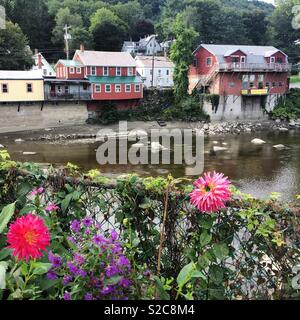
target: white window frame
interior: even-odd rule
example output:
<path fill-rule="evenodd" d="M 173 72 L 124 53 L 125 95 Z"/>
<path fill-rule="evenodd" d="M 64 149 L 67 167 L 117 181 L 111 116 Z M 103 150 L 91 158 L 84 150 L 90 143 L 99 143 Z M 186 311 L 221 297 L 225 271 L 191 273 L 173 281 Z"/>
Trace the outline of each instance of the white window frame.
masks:
<path fill-rule="evenodd" d="M 70 74 L 75 74 L 75 68 L 74 67 L 71 67 L 69 68 Z"/>
<path fill-rule="evenodd" d="M 240 59 L 240 63 L 246 63 L 246 56 L 241 56 Z"/>
<path fill-rule="evenodd" d="M 211 67 L 212 65 L 212 57 L 207 57 L 206 60 L 206 67 Z M 210 61 L 210 64 L 208 64 L 208 61 Z"/>
<path fill-rule="evenodd" d="M 111 93 L 112 92 L 111 88 L 111 84 L 105 84 L 105 93 Z M 108 85 L 109 87 L 109 92 L 107 89 Z"/>
<path fill-rule="evenodd" d="M 275 57 L 270 57 L 270 61 L 271 65 L 273 63 L 275 63 Z"/>
<path fill-rule="evenodd" d="M 95 93 L 101 93 L 101 84 L 95 84 L 94 87 Z"/>
<path fill-rule="evenodd" d="M 125 87 L 125 91 L 126 93 L 130 93 L 131 91 L 131 84 L 126 84 Z M 129 89 L 128 90 L 128 88 L 129 88 Z"/>
<path fill-rule="evenodd" d="M 115 87 L 115 92 L 117 93 L 121 93 L 122 92 L 122 88 L 121 84 L 116 84 Z M 116 89 L 119 88 L 118 90 Z"/>
<path fill-rule="evenodd" d="M 133 68 L 134 67 L 128 67 L 128 76 L 133 76 L 134 75 Z"/>
<path fill-rule="evenodd" d="M 121 76 L 122 75 L 122 71 L 121 67 L 116 67 L 116 76 Z M 118 71 L 119 71 L 119 72 L 118 73 Z"/>
<path fill-rule="evenodd" d="M 103 76 L 109 76 L 109 67 L 105 66 L 107 67 L 103 67 Z M 104 71 L 107 70 L 107 72 Z"/>
<path fill-rule="evenodd" d="M 135 84 L 135 92 L 141 92 L 141 88 L 140 84 Z M 137 89 L 138 86 L 138 91 Z"/>
<path fill-rule="evenodd" d="M 90 73 L 92 76 L 96 76 L 97 74 L 97 68 L 95 66 L 91 66 L 90 69 Z"/>
<path fill-rule="evenodd" d="M 76 73 L 82 74 L 81 73 L 81 69 L 83 68 L 79 67 L 76 67 Z"/>

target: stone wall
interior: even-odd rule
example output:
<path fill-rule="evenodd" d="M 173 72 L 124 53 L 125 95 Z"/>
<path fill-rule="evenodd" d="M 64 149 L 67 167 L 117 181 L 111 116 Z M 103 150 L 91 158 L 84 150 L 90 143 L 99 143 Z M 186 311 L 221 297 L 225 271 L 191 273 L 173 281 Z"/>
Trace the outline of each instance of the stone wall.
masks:
<path fill-rule="evenodd" d="M 248 97 L 238 96 L 229 95 L 227 96 L 220 96 L 220 101 L 218 107 L 215 109 L 210 101 L 206 99 L 204 99 L 203 107 L 205 112 L 210 116 L 211 121 L 232 120 L 263 120 L 268 118 L 268 116 L 264 109 L 264 108 L 269 112 L 273 110 L 279 97 L 278 95 L 269 95 L 263 99 L 263 96 L 246 96 Z"/>
<path fill-rule="evenodd" d="M 43 108 L 40 102 L 36 104 L 28 105 L 21 104 L 20 107 L 16 104 L 8 105 L 0 105 L 0 132 L 12 132 L 26 130 L 41 129 L 49 127 L 57 127 L 61 126 L 83 124 L 88 119 L 88 113 L 86 103 L 74 104 L 76 103 L 62 103 L 58 104 L 44 103 Z"/>

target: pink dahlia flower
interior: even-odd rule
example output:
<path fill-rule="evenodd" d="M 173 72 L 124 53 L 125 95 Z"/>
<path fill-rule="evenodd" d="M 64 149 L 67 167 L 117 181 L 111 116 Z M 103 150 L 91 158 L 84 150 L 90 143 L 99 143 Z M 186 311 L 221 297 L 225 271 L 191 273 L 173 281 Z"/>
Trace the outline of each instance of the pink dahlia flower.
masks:
<path fill-rule="evenodd" d="M 13 223 L 10 226 L 7 237 L 7 241 L 9 245 L 8 248 L 13 249 L 13 255 L 19 260 L 26 260 L 27 263 L 31 259 L 37 259 L 43 256 L 42 251 L 46 249 L 50 244 L 50 236 L 49 231 L 42 218 L 39 217 L 32 214 L 28 214 L 27 216 L 23 216 L 19 218 Z"/>
<path fill-rule="evenodd" d="M 31 193 L 32 196 L 36 196 L 36 195 L 44 193 L 45 189 L 42 187 L 34 189 Z"/>
<path fill-rule="evenodd" d="M 201 177 L 193 183 L 196 188 L 190 195 L 190 200 L 191 204 L 195 205 L 201 212 L 206 213 L 210 213 L 215 212 L 225 207 L 224 203 L 230 199 L 231 193 L 229 189 L 230 183 L 227 177 L 224 177 L 224 174 L 215 172 L 213 173 L 209 172 L 204 174 L 204 177 Z"/>

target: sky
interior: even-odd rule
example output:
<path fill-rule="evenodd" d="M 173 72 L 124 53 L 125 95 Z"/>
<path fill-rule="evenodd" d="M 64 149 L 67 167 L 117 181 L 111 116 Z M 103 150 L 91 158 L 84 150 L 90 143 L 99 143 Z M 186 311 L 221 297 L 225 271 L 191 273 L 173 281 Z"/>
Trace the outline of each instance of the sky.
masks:
<path fill-rule="evenodd" d="M 274 0 L 262 0 L 265 2 L 270 3 L 274 5 Z"/>

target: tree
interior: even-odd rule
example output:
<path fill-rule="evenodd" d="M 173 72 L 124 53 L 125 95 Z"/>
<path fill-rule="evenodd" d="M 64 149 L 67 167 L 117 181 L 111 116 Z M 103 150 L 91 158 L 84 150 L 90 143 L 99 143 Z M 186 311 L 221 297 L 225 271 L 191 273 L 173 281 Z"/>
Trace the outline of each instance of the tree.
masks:
<path fill-rule="evenodd" d="M 189 68 L 193 60 L 193 52 L 194 40 L 198 35 L 194 29 L 186 27 L 183 21 L 183 15 L 178 13 L 173 27 L 173 31 L 175 35 L 175 41 L 171 48 L 171 58 L 175 65 L 174 76 L 174 87 L 176 102 L 179 103 L 183 99 L 187 97 L 189 84 L 188 75 Z"/>
<path fill-rule="evenodd" d="M 291 62 L 299 62 L 299 47 L 295 43 L 296 40 L 300 39 L 300 29 L 295 28 L 292 22 L 294 21 L 295 15 L 295 10 L 293 13 L 293 9 L 296 5 L 300 5 L 300 0 L 287 0 L 283 1 L 278 1 L 278 5 L 277 5 L 275 10 L 271 16 L 270 19 L 269 31 L 271 39 L 270 43 L 276 46 L 288 54 Z"/>
<path fill-rule="evenodd" d="M 0 29 L 0 69 L 5 70 L 22 70 L 29 69 L 33 66 L 34 62 L 32 58 L 33 54 L 28 45 L 28 40 L 18 25 L 11 22 L 6 22 L 6 29 Z"/>
<path fill-rule="evenodd" d="M 7 8 L 7 19 L 19 25 L 22 31 L 27 37 L 29 41 L 29 45 L 33 48 L 47 48 L 51 47 L 51 39 L 49 36 L 54 25 L 54 20 L 52 16 L 48 13 L 48 9 L 45 0 L 1 0 L 0 5 L 4 5 L 5 8 Z"/>
<path fill-rule="evenodd" d="M 118 51 L 121 49 L 123 41 L 127 38 L 128 34 L 128 25 L 122 20 L 114 13 L 110 10 L 105 8 L 100 8 L 91 18 L 91 22 L 90 31 L 93 35 L 93 39 L 95 44 L 95 50 L 106 51 Z"/>

